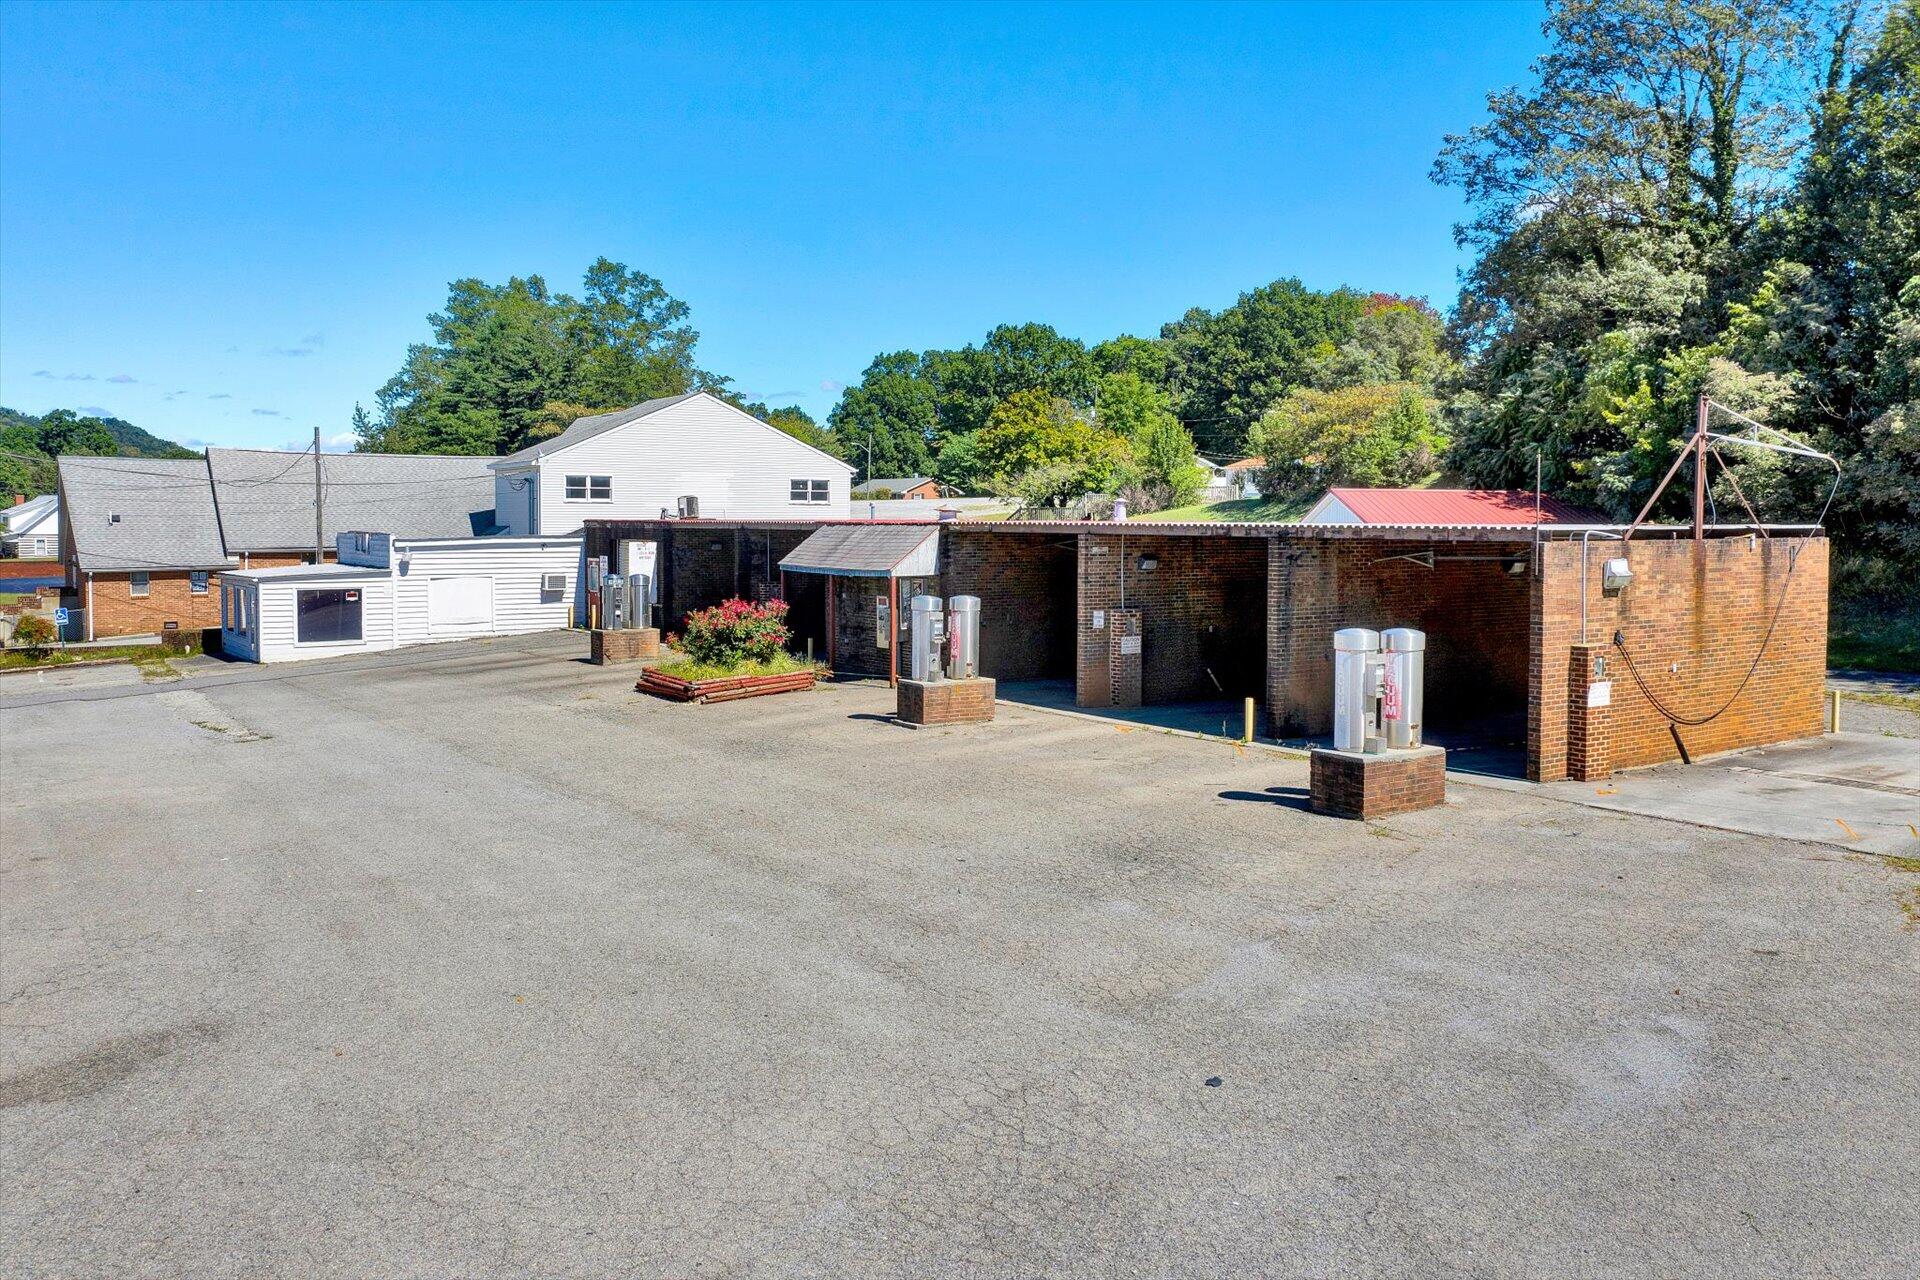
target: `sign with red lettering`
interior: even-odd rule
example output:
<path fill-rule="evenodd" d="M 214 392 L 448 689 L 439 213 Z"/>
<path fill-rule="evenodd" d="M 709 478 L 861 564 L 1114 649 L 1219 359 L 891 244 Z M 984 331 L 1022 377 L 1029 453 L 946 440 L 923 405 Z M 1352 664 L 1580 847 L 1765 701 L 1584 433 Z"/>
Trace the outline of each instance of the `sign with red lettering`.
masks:
<path fill-rule="evenodd" d="M 1401 692 L 1400 688 L 1393 678 L 1389 671 L 1383 681 L 1383 718 L 1396 721 L 1401 718 L 1402 711 Z"/>

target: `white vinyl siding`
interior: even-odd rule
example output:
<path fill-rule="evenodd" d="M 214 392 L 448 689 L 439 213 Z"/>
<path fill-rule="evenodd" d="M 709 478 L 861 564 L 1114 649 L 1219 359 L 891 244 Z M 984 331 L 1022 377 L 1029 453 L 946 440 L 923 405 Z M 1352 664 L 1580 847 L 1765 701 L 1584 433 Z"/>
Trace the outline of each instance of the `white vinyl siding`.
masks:
<path fill-rule="evenodd" d="M 535 464 L 541 478 L 530 490 L 539 514 L 532 528 L 522 529 L 517 519 L 510 523 L 514 533 L 538 533 L 549 536 L 578 533 L 586 519 L 649 519 L 677 511 L 680 497 L 696 497 L 703 518 L 745 518 L 846 513 L 852 468 L 711 396 L 698 395 L 539 459 Z M 611 477 L 612 485 L 607 500 L 567 500 L 567 477 Z M 527 501 L 529 490 L 509 490 L 504 478 L 496 484 L 497 511 L 514 511 L 514 500 Z M 809 480 L 809 502 L 794 503 L 790 484 L 796 477 Z M 811 481 L 826 480 L 826 501 L 812 502 Z"/>

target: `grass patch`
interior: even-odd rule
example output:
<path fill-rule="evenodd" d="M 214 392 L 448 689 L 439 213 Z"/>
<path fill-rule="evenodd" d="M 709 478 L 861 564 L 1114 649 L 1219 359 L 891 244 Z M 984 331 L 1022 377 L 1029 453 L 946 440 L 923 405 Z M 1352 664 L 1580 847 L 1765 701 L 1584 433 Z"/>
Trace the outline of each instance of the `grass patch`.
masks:
<path fill-rule="evenodd" d="M 810 663 L 803 658 L 789 654 L 784 654 L 768 662 L 753 662 L 731 665 L 703 663 L 687 659 L 655 665 L 652 669 L 664 675 L 688 681 L 756 676 L 786 675 L 811 670 L 822 674 L 825 670 L 824 663 Z"/>
<path fill-rule="evenodd" d="M 1920 696 L 1886 693 L 1860 693 L 1846 692 L 1841 695 L 1846 700 L 1881 705 L 1920 714 Z"/>
<path fill-rule="evenodd" d="M 1291 497 L 1278 499 L 1241 499 L 1171 508 L 1130 516 L 1131 520 L 1146 522 L 1295 522 L 1311 508 L 1316 497 Z"/>
<path fill-rule="evenodd" d="M 1837 598 L 1833 602 L 1830 620 L 1828 661 L 1830 667 L 1893 672 L 1920 672 L 1920 609 Z"/>
<path fill-rule="evenodd" d="M 173 674 L 167 658 L 181 655 L 186 651 L 169 651 L 158 645 L 138 645 L 67 649 L 51 648 L 43 658 L 34 659 L 22 650 L 10 649 L 0 653 L 0 670 L 66 666 L 81 662 L 131 662 L 141 667 L 144 674 Z"/>

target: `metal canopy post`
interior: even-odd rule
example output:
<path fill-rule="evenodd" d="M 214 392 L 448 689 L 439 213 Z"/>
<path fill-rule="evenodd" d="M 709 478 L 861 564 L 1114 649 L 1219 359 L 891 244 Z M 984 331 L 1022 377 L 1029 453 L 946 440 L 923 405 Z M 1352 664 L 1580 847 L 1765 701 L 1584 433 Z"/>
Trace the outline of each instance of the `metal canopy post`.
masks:
<path fill-rule="evenodd" d="M 1704 391 L 1697 400 L 1696 429 L 1692 450 L 1695 458 L 1694 473 L 1693 538 L 1697 545 L 1704 541 L 1706 484 L 1708 413 L 1709 400 Z"/>
<path fill-rule="evenodd" d="M 889 610 L 888 625 L 893 634 L 888 637 L 889 665 L 889 686 L 898 686 L 898 636 L 899 632 L 898 619 L 898 578 L 890 573 L 888 577 L 889 589 Z"/>

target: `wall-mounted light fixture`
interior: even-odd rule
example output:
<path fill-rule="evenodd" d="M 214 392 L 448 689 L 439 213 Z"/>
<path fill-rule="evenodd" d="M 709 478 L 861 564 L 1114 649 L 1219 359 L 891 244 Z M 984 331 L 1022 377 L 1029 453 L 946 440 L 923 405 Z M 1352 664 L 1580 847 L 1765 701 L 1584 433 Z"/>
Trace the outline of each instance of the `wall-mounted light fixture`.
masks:
<path fill-rule="evenodd" d="M 1150 571 L 1158 568 L 1159 561 L 1157 556 L 1146 554 L 1139 557 L 1137 564 L 1140 571 Z"/>

